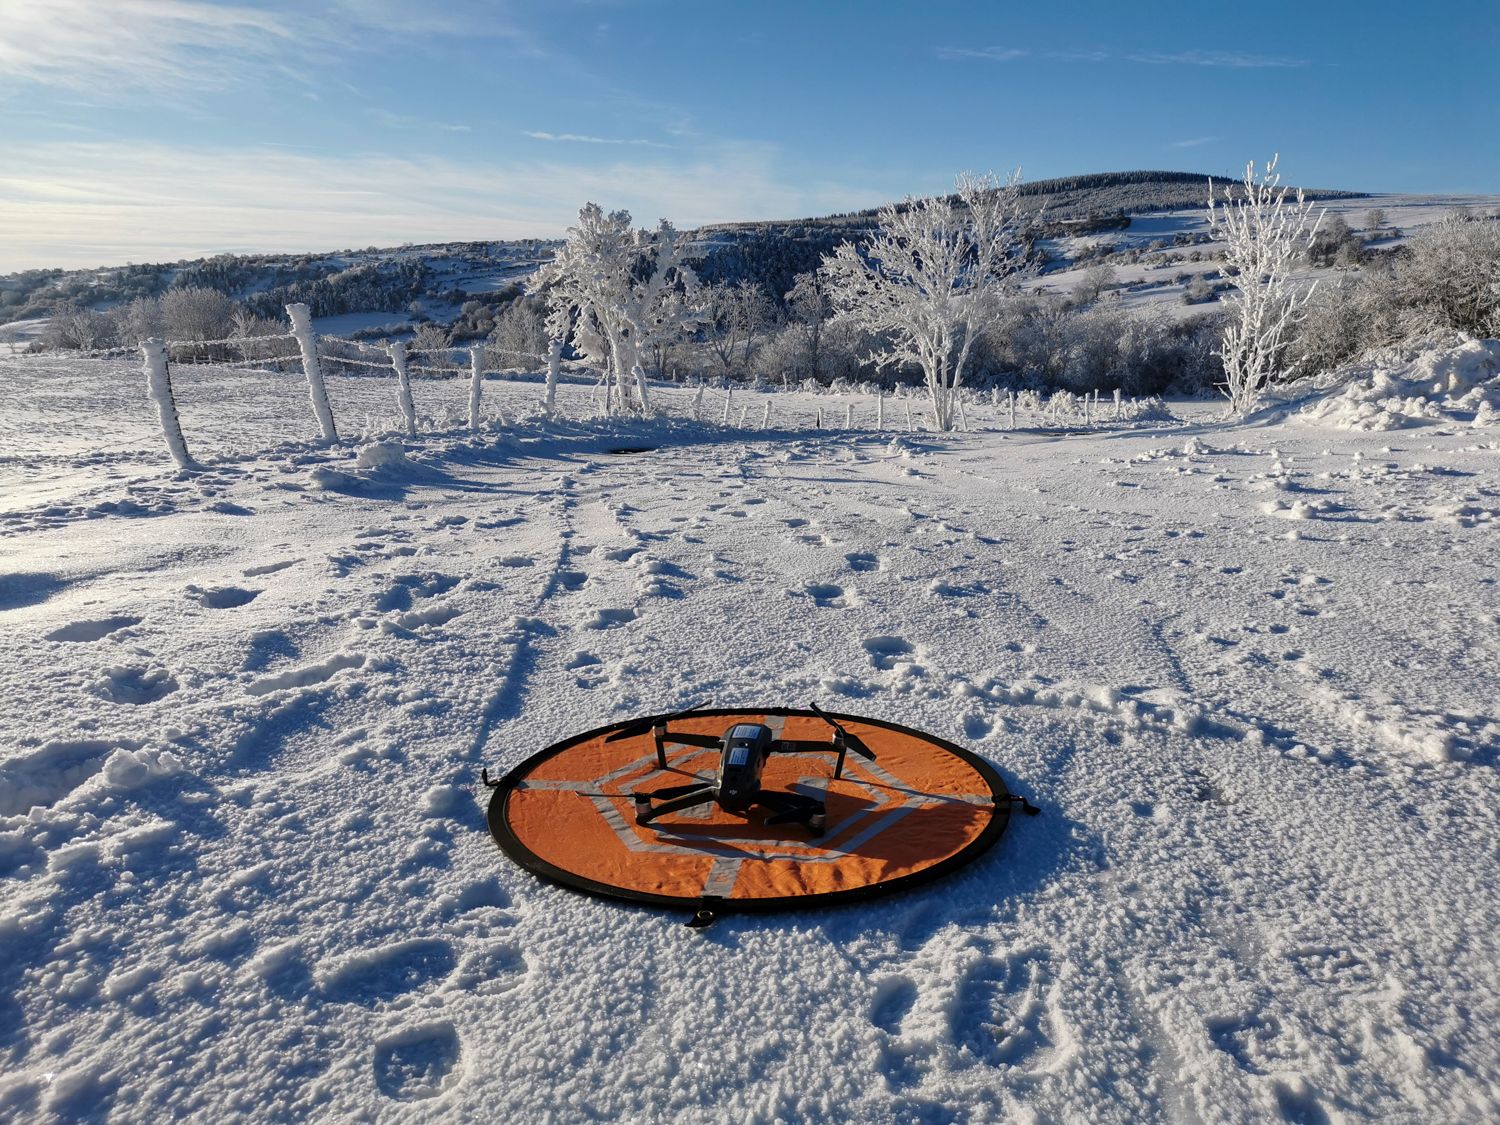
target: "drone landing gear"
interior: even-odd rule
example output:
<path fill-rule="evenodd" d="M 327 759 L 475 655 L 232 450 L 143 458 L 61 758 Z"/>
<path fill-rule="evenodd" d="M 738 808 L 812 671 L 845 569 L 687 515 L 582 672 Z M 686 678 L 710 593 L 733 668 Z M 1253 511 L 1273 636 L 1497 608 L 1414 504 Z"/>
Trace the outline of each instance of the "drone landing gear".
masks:
<path fill-rule="evenodd" d="M 667 814 L 718 801 L 719 791 L 712 783 L 705 782 L 665 788 L 648 793 L 634 793 L 636 824 L 646 825 Z M 798 823 L 815 836 L 822 836 L 826 827 L 826 810 L 823 802 L 803 795 L 761 790 L 749 804 L 761 806 L 772 813 L 763 821 L 767 825 Z"/>
<path fill-rule="evenodd" d="M 773 812 L 764 822 L 767 826 L 787 823 L 800 824 L 815 836 L 823 836 L 826 826 L 826 810 L 823 802 L 797 794 L 762 791 L 755 800 Z"/>

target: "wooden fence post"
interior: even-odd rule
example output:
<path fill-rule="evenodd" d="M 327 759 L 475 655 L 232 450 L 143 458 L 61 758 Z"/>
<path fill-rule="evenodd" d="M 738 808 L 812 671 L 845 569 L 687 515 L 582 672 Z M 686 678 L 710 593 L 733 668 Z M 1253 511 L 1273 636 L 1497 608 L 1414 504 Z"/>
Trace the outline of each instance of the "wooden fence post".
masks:
<path fill-rule="evenodd" d="M 550 418 L 555 413 L 555 402 L 557 386 L 560 373 L 560 367 L 563 344 L 561 340 L 554 339 L 549 343 L 547 380 L 544 407 L 546 415 Z"/>
<path fill-rule="evenodd" d="M 292 329 L 299 346 L 314 413 L 320 427 L 322 440 L 328 444 L 336 443 L 338 439 L 333 413 L 328 397 L 319 361 L 317 338 L 312 326 L 309 307 L 303 302 L 286 306 Z"/>
<path fill-rule="evenodd" d="M 388 352 L 397 380 L 398 404 L 404 420 L 408 436 L 416 437 L 416 417 L 407 364 L 406 346 L 403 341 L 395 341 L 389 345 Z"/>
<path fill-rule="evenodd" d="M 181 429 L 172 388 L 165 344 L 157 337 L 140 342 L 149 396 L 157 408 L 163 433 L 170 452 L 179 469 L 190 470 L 198 468 L 188 451 Z"/>

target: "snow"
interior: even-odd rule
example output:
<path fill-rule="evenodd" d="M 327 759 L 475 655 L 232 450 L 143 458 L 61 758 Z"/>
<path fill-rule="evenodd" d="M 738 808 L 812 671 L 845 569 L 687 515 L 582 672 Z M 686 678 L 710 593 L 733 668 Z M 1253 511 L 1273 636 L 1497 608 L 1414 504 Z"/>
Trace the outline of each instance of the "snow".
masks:
<path fill-rule="evenodd" d="M 770 431 L 689 422 L 697 388 L 654 386 L 662 421 L 598 418 L 595 387 L 564 381 L 549 421 L 538 382 L 489 379 L 484 402 L 513 420 L 469 434 L 463 379 L 413 381 L 421 432 L 407 437 L 388 378 L 326 378 L 344 442 L 324 448 L 300 376 L 206 367 L 172 369 L 183 427 L 202 472 L 176 472 L 133 363 L 0 356 L 14 406 L 0 427 L 0 922 L 0 1118 L 453 1118 L 686 1120 L 1488 1120 L 1500 1112 L 1497 766 L 1495 516 L 1500 513 L 1500 435 L 1471 423 L 1494 385 L 1495 342 L 1446 341 L 1353 375 L 1433 406 L 1417 426 L 1382 432 L 1345 426 L 1341 384 L 1305 390 L 1242 424 L 1225 423 L 1216 404 L 1173 403 L 1165 420 L 1089 426 L 970 400 L 967 434 L 906 433 L 904 399 L 878 433 L 873 396 L 736 391 Z M 540 882 L 506 861 L 486 834 L 480 767 L 502 770 L 563 735 L 647 711 L 815 701 L 920 727 L 976 749 L 1043 813 L 1015 819 L 994 852 L 941 883 L 859 906 L 685 928 L 683 916 L 585 898 Z M 707 389 L 701 417 L 719 418 L 725 392 Z"/>
<path fill-rule="evenodd" d="M 1308 423 L 1356 430 L 1387 431 L 1435 423 L 1465 423 L 1476 429 L 1496 426 L 1495 408 L 1500 405 L 1500 341 L 1481 341 L 1459 335 L 1446 342 L 1427 342 L 1389 351 L 1354 369 L 1341 371 L 1338 378 L 1348 381 L 1341 393 L 1317 399 L 1301 408 L 1301 419 Z"/>

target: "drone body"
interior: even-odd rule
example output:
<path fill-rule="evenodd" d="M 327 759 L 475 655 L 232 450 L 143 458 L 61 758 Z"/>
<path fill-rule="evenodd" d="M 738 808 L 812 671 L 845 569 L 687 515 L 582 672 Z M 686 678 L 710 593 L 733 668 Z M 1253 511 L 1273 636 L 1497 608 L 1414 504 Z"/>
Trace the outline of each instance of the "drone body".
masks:
<path fill-rule="evenodd" d="M 692 783 L 633 794 L 637 825 L 647 825 L 664 815 L 713 802 L 726 812 L 744 815 L 761 805 L 771 813 L 764 824 L 796 823 L 804 827 L 815 836 L 823 835 L 826 825 L 826 807 L 821 796 L 763 789 L 761 782 L 766 760 L 774 753 L 837 753 L 834 779 L 841 777 L 846 753 L 851 750 L 872 762 L 875 757 L 862 742 L 825 714 L 813 708 L 833 729 L 830 742 L 777 739 L 769 726 L 753 723 L 735 723 L 719 738 L 704 735 L 673 733 L 670 741 L 720 750 L 718 772 L 712 780 L 700 778 Z M 653 724 L 659 767 L 668 770 L 665 750 L 668 740 L 668 722 L 677 715 L 662 718 Z"/>
<path fill-rule="evenodd" d="M 770 728 L 762 724 L 737 724 L 727 730 L 723 738 L 717 790 L 718 804 L 728 812 L 746 812 L 760 793 L 762 775 L 766 761 L 772 751 L 774 737 Z"/>

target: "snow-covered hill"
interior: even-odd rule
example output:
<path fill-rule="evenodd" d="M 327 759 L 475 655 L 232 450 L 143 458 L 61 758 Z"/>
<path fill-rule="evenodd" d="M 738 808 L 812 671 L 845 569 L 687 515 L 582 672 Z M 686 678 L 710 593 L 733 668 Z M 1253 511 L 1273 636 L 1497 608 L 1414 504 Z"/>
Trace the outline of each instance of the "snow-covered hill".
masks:
<path fill-rule="evenodd" d="M 1500 621 L 1493 564 L 1500 503 L 1500 432 L 1457 403 L 1394 433 L 1341 428 L 1342 415 L 1285 409 L 1230 427 L 1206 404 L 1172 404 L 1180 422 L 1059 432 L 975 404 L 968 434 L 908 434 L 900 403 L 877 433 L 873 399 L 709 392 L 704 416 L 747 417 L 750 430 L 686 421 L 693 391 L 658 387 L 667 422 L 590 421 L 591 387 L 565 386 L 562 422 L 534 418 L 535 383 L 490 382 L 513 421 L 476 437 L 448 427 L 391 450 L 313 447 L 305 390 L 293 378 L 219 369 L 178 369 L 184 428 L 205 472 L 171 473 L 132 365 L 0 357 L 8 397 L 0 494 L 0 1116 L 7 1119 L 756 1120 L 1488 1120 L 1500 1113 L 1500 892 L 1495 879 Z M 724 705 L 819 702 L 915 725 L 977 749 L 1044 813 L 1014 821 L 997 850 L 945 882 L 865 906 L 684 929 L 681 917 L 574 896 L 510 866 L 485 833 L 479 767 L 505 767 L 570 731 L 707 699 Z M 395 404 L 385 379 L 329 379 L 342 426 L 378 435 Z M 428 418 L 459 417 L 457 381 L 416 386 Z"/>

